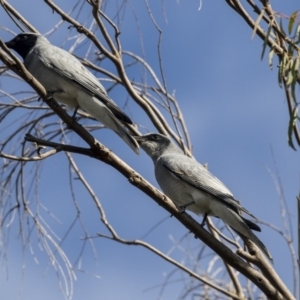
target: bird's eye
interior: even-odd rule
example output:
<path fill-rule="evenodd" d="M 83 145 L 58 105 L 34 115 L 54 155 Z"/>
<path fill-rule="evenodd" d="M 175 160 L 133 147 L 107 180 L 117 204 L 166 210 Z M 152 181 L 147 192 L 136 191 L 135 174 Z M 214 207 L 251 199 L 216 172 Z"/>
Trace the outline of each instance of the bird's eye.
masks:
<path fill-rule="evenodd" d="M 159 139 L 159 135 L 154 134 L 153 137 L 154 140 L 158 140 Z"/>

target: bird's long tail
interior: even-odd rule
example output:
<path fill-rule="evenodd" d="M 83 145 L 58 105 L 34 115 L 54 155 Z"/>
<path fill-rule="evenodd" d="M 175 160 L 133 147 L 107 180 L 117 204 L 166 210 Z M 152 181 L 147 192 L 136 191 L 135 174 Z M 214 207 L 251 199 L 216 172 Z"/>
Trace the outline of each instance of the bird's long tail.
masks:
<path fill-rule="evenodd" d="M 227 224 L 239 235 L 243 238 L 247 238 L 249 239 L 256 244 L 269 259 L 273 263 L 273 259 L 270 253 L 266 247 L 260 240 L 251 230 L 247 224 L 243 219 L 241 216 L 240 216 L 235 212 L 229 208 L 227 208 L 222 210 L 222 215 L 219 214 L 219 217 Z"/>
<path fill-rule="evenodd" d="M 119 127 L 118 131 L 114 130 L 130 147 L 136 154 L 139 154 L 139 147 L 136 141 L 125 129 L 121 124 L 117 124 L 120 125 L 117 127 Z"/>
<path fill-rule="evenodd" d="M 251 238 L 239 232 L 233 228 L 232 228 L 237 234 L 241 236 L 242 239 L 247 238 L 248 238 L 256 244 L 268 258 L 273 264 L 273 260 L 272 256 L 266 247 L 256 235 L 252 232 L 251 233 Z"/>
<path fill-rule="evenodd" d="M 139 154 L 139 146 L 137 142 L 127 131 L 118 119 L 110 112 L 109 112 L 104 119 L 102 118 L 103 119 L 98 121 L 100 121 L 109 128 L 111 129 L 122 138 L 124 142 L 128 144 L 131 149 L 137 154 Z"/>
<path fill-rule="evenodd" d="M 128 133 L 122 124 L 109 108 L 98 100 L 91 97 L 88 101 L 79 101 L 79 106 L 85 111 L 102 123 L 108 128 L 109 128 L 119 135 L 130 147 L 135 153 L 139 154 L 139 146 L 135 139 Z"/>

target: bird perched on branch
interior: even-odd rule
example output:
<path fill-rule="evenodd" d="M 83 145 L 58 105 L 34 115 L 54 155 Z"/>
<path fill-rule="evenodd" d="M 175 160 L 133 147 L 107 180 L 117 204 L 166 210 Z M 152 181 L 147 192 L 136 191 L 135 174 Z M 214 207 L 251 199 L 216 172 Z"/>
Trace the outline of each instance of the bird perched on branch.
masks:
<path fill-rule="evenodd" d="M 140 137 L 136 136 L 135 138 L 138 142 L 143 150 L 152 158 L 155 168 L 155 176 L 158 183 L 164 192 L 178 207 L 189 210 L 195 213 L 205 215 L 201 225 L 203 226 L 208 215 L 214 216 L 220 218 L 234 230 L 238 234 L 243 238 L 248 238 L 258 246 L 272 262 L 272 256 L 264 245 L 251 230 L 262 231 L 256 224 L 242 216 L 242 212 L 256 219 L 252 214 L 241 205 L 223 183 L 199 163 L 196 160 L 185 155 L 180 148 L 175 145 L 169 138 L 161 134 L 151 133 Z"/>
<path fill-rule="evenodd" d="M 28 70 L 44 87 L 48 93 L 52 95 L 55 100 L 65 105 L 70 109 L 74 110 L 74 117 L 79 107 L 85 111 L 116 133 L 137 153 L 139 153 L 139 147 L 136 141 L 125 129 L 122 122 L 132 124 L 131 120 L 116 104 L 107 94 L 106 90 L 92 73 L 84 67 L 78 59 L 68 52 L 53 45 L 42 35 L 34 33 L 21 33 L 10 41 L 5 43 L 6 46 L 16 51 L 24 60 L 24 65 Z"/>

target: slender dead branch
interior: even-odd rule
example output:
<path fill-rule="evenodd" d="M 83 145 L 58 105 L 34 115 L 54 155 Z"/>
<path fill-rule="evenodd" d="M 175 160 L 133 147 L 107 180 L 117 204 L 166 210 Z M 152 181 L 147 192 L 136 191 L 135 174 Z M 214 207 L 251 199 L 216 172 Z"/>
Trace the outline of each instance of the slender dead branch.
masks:
<path fill-rule="evenodd" d="M 198 280 L 227 296 L 231 298 L 231 299 L 235 299 L 239 300 L 242 298 L 238 295 L 233 293 L 226 290 L 215 284 L 203 277 L 194 272 L 170 257 L 170 256 L 166 255 L 151 245 L 145 242 L 140 240 L 136 240 L 132 241 L 123 239 L 118 236 L 112 237 L 99 233 L 98 232 L 98 236 L 113 240 L 120 243 L 127 245 L 130 245 L 141 246 L 149 250 L 160 257 L 172 264 L 192 277 Z"/>
<path fill-rule="evenodd" d="M 156 248 L 145 242 L 140 240 L 129 241 L 121 238 L 108 220 L 106 216 L 105 212 L 98 198 L 93 190 L 84 177 L 80 170 L 71 156 L 67 152 L 67 156 L 70 162 L 72 167 L 76 173 L 79 179 L 85 187 L 88 192 L 92 198 L 100 214 L 101 220 L 102 222 L 112 235 L 109 236 L 99 233 L 98 234 L 99 237 L 104 237 L 123 244 L 129 245 L 133 245 L 142 246 L 146 248 L 162 258 L 180 269 L 185 272 L 190 276 L 191 276 L 227 296 L 238 300 L 240 299 L 239 296 L 220 287 L 209 280 L 199 275 L 170 257 L 170 256 L 166 255 L 160 251 Z"/>
<path fill-rule="evenodd" d="M 26 134 L 25 139 L 26 141 L 36 143 L 38 146 L 41 145 L 54 148 L 55 153 L 57 153 L 61 151 L 70 152 L 84 155 L 92 157 L 95 157 L 94 153 L 89 149 L 88 148 L 78 147 L 70 145 L 61 144 L 53 142 L 38 138 L 35 137 L 30 134 Z M 41 154 L 41 156 L 45 155 L 46 154 Z"/>
<path fill-rule="evenodd" d="M 257 271 L 253 269 L 242 260 L 239 258 L 229 249 L 223 244 L 217 240 L 212 238 L 211 234 L 202 228 L 202 226 L 191 217 L 185 213 L 183 213 L 175 207 L 171 200 L 169 199 L 150 184 L 131 168 L 105 147 L 99 143 L 97 149 L 97 155 L 95 155 L 98 159 L 112 166 L 125 176 L 129 181 L 132 184 L 148 195 L 160 205 L 166 209 L 186 227 L 211 248 L 223 259 L 230 265 L 239 271 L 252 281 L 264 291 L 268 291 L 267 294 L 270 299 L 283 299 L 278 292 L 276 288 L 275 290 L 262 275 Z M 295 299 L 292 297 L 286 297 L 286 299 Z M 42 139 L 39 144 L 43 145 Z M 91 148 L 95 151 L 95 149 Z"/>
<path fill-rule="evenodd" d="M 38 33 L 37 29 L 24 18 L 17 10 L 13 8 L 13 6 L 6 1 L 4 0 L 0 0 L 0 5 L 12 15 L 19 21 L 29 29 L 30 31 Z"/>
<path fill-rule="evenodd" d="M 163 134 L 168 135 L 168 131 L 166 129 L 157 117 L 155 113 L 148 104 L 137 92 L 132 85 L 131 82 L 127 76 L 125 68 L 122 61 L 122 57 L 118 55 L 115 55 L 108 51 L 99 41 L 93 33 L 68 15 L 50 0 L 43 0 L 66 21 L 76 28 L 77 31 L 87 36 L 95 45 L 106 57 L 112 61 L 115 66 L 123 84 L 129 94 L 136 103 L 143 109 L 159 132 Z M 93 11 L 96 15 L 93 17 L 98 18 L 99 26 L 101 25 L 106 33 L 106 29 L 98 15 L 98 7 L 96 4 L 96 9 Z M 112 41 L 108 33 L 105 37 L 108 44 L 114 46 Z M 169 124 L 166 121 L 165 124 Z M 117 51 L 113 53 L 118 53 Z"/>
<path fill-rule="evenodd" d="M 228 273 L 232 281 L 236 291 L 236 293 L 240 300 L 245 298 L 242 287 L 234 271 L 235 270 L 224 261 L 225 266 Z M 209 228 L 213 236 L 218 240 L 220 240 L 220 238 L 217 230 L 209 218 L 207 221 L 209 225 Z"/>

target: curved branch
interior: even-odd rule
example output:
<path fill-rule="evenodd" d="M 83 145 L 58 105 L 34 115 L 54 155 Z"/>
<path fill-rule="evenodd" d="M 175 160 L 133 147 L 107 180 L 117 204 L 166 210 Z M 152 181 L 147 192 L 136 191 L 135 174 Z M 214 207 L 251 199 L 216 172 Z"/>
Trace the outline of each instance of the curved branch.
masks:
<path fill-rule="evenodd" d="M 18 20 L 26 26 L 30 31 L 38 33 L 36 32 L 38 32 L 35 27 L 30 24 L 24 17 L 19 14 L 19 12 L 14 9 L 13 6 L 8 3 L 4 0 L 0 0 L 0 5 L 10 13 Z"/>

